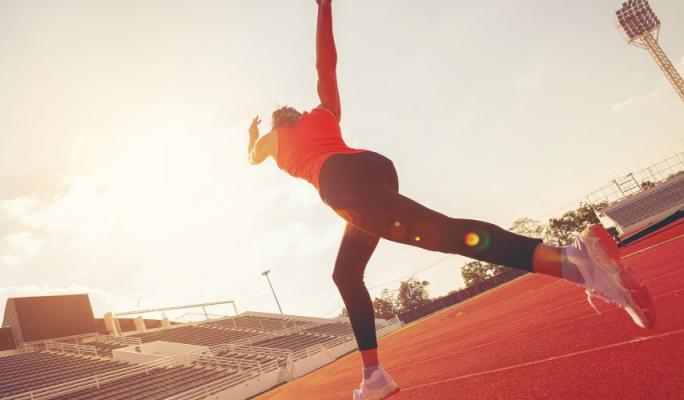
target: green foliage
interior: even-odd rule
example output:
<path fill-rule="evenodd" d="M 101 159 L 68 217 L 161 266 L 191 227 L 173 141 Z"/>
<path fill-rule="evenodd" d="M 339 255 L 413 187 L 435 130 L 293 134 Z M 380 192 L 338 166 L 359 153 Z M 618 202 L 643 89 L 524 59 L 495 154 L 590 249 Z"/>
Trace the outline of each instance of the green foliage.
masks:
<path fill-rule="evenodd" d="M 599 209 L 607 205 L 606 201 L 595 205 L 589 203 L 581 203 L 579 208 L 567 212 L 559 218 L 551 218 L 548 224 L 544 241 L 548 244 L 560 246 L 571 244 L 573 235 L 580 232 L 589 225 L 600 223 L 594 212 L 595 207 Z"/>
<path fill-rule="evenodd" d="M 409 310 L 429 302 L 428 281 L 420 281 L 414 278 L 409 279 L 401 282 L 398 290 L 383 289 L 380 296 L 376 298 L 372 301 L 376 318 L 389 319 L 404 311 Z M 347 309 L 343 308 L 339 316 L 348 316 Z"/>
<path fill-rule="evenodd" d="M 392 318 L 400 312 L 400 305 L 397 299 L 396 292 L 388 289 L 383 289 L 379 298 L 377 296 L 373 301 L 373 305 L 376 318 L 388 319 Z"/>
<path fill-rule="evenodd" d="M 577 209 L 566 212 L 559 218 L 550 218 L 547 225 L 527 217 L 518 218 L 508 230 L 528 237 L 543 238 L 545 243 L 558 246 L 570 244 L 574 233 L 580 233 L 588 224 L 600 223 L 594 212 L 595 208 L 599 209 L 605 207 L 607 203 L 603 202 L 595 205 L 588 203 L 581 203 Z M 505 271 L 505 267 L 476 260 L 465 263 L 461 270 L 463 278 L 467 287 L 480 283 Z"/>
<path fill-rule="evenodd" d="M 474 260 L 465 264 L 461 269 L 461 273 L 467 288 L 468 287 L 475 285 L 503 272 L 506 268 L 498 265 L 476 260 Z"/>
<path fill-rule="evenodd" d="M 642 181 L 640 185 L 642 190 L 644 191 L 656 186 L 656 183 L 649 181 Z"/>
<path fill-rule="evenodd" d="M 546 228 L 543 224 L 538 221 L 528 217 L 522 217 L 514 221 L 512 225 L 509 229 L 510 231 L 526 236 L 536 238 L 542 238 L 545 236 Z"/>
<path fill-rule="evenodd" d="M 420 281 L 412 277 L 405 281 L 401 281 L 397 298 L 397 300 L 400 306 L 401 310 L 408 310 L 424 304 L 429 301 L 429 292 L 427 287 L 430 283 L 427 281 Z"/>

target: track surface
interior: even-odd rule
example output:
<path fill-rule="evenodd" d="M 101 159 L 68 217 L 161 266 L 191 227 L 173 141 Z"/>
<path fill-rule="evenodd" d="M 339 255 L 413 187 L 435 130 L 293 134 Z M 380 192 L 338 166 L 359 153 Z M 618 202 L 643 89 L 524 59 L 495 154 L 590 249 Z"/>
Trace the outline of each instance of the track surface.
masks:
<path fill-rule="evenodd" d="M 401 391 L 390 399 L 552 399 L 684 399 L 684 221 L 680 220 L 658 232 L 622 250 L 623 261 L 644 280 L 653 298 L 657 314 L 656 327 L 650 331 L 638 328 L 624 312 L 615 306 L 595 301 L 602 312 L 600 316 L 587 303 L 583 290 L 560 280 L 538 275 L 526 276 L 469 301 L 445 310 L 379 340 L 380 361 L 401 386 Z M 310 374 L 262 395 L 257 399 L 351 399 L 351 390 L 359 385 L 361 362 L 358 352 L 354 352 Z"/>

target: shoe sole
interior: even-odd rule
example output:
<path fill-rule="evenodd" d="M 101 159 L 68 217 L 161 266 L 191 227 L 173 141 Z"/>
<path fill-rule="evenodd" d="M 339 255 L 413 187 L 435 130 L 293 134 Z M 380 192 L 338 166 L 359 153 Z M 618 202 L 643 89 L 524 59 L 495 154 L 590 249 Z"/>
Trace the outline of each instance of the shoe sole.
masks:
<path fill-rule="evenodd" d="M 637 308 L 625 307 L 625 310 L 640 327 L 648 329 L 655 327 L 656 318 L 654 308 L 650 294 L 645 286 L 631 269 L 625 268 L 620 272 L 620 276 L 626 287 L 629 291 L 629 296 L 632 304 L 636 304 Z"/>
<path fill-rule="evenodd" d="M 379 400 L 388 398 L 396 394 L 400 391 L 400 388 L 395 384 L 388 388 L 388 392 L 384 393 L 381 392 L 372 398 L 374 400 Z M 353 399 L 356 400 L 360 400 L 360 393 L 359 395 L 358 389 L 355 389 L 353 393 Z"/>
<path fill-rule="evenodd" d="M 600 247 L 617 267 L 613 267 L 609 273 L 613 276 L 617 276 L 622 286 L 626 291 L 632 306 L 624 306 L 624 309 L 632 319 L 634 323 L 643 328 L 652 328 L 655 324 L 656 319 L 655 312 L 650 294 L 645 286 L 631 269 L 623 266 L 620 259 L 619 250 L 613 239 L 603 226 L 598 224 L 593 224 L 587 228 L 592 236 L 596 237 L 600 243 Z"/>

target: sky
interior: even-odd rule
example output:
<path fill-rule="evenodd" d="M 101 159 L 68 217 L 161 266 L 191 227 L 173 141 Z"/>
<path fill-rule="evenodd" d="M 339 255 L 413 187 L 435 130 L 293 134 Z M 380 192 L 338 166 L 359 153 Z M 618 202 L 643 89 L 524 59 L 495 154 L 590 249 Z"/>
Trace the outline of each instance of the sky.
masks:
<path fill-rule="evenodd" d="M 278 170 L 272 159 L 254 167 L 247 162 L 248 125 L 255 114 L 263 117 L 262 132 L 269 131 L 270 113 L 280 104 L 307 110 L 317 106 L 314 49 L 316 7 L 315 0 L 188 1 L 0 0 L 0 316 L 8 297 L 89 292 L 96 317 L 105 313 L 234 299 L 239 311 L 278 312 L 263 272 L 267 269 L 285 314 L 330 317 L 338 314 L 343 304 L 330 276 L 345 222 L 322 203 L 313 187 Z M 392 159 L 399 173 L 401 193 L 451 217 L 486 220 L 508 229 L 515 219 L 525 216 L 544 221 L 578 204 L 587 193 L 618 177 L 684 150 L 684 105 L 646 51 L 626 44 L 613 22 L 620 1 L 483 0 L 478 2 L 385 0 L 334 0 L 333 7 L 344 138 L 350 146 L 374 150 Z M 367 268 L 365 280 L 374 296 L 413 274 L 430 282 L 430 295 L 438 296 L 463 286 L 459 267 L 469 260 L 382 240 Z M 684 2 L 677 0 L 650 1 L 662 24 L 660 44 L 680 70 L 684 72 Z"/>

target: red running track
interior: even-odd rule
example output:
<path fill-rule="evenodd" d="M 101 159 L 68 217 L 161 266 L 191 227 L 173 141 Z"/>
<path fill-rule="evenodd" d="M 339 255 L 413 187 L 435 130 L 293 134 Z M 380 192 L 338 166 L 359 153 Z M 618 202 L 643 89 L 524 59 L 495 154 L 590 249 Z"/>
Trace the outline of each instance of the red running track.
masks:
<path fill-rule="evenodd" d="M 379 347 L 381 362 L 401 386 L 401 391 L 391 400 L 412 399 L 574 399 L 599 400 L 614 399 L 647 400 L 684 399 L 684 230 L 684 221 L 680 221 L 622 250 L 623 261 L 644 280 L 653 298 L 657 314 L 656 327 L 650 330 L 639 329 L 623 311 L 612 305 L 596 301 L 603 314 L 597 315 L 587 302 L 583 290 L 558 279 L 537 275 L 526 276 L 469 301 L 449 308 L 408 326 L 380 340 Z M 353 388 L 359 384 L 361 364 L 358 352 L 354 352 L 308 375 L 270 391 L 257 399 L 350 399 Z"/>

